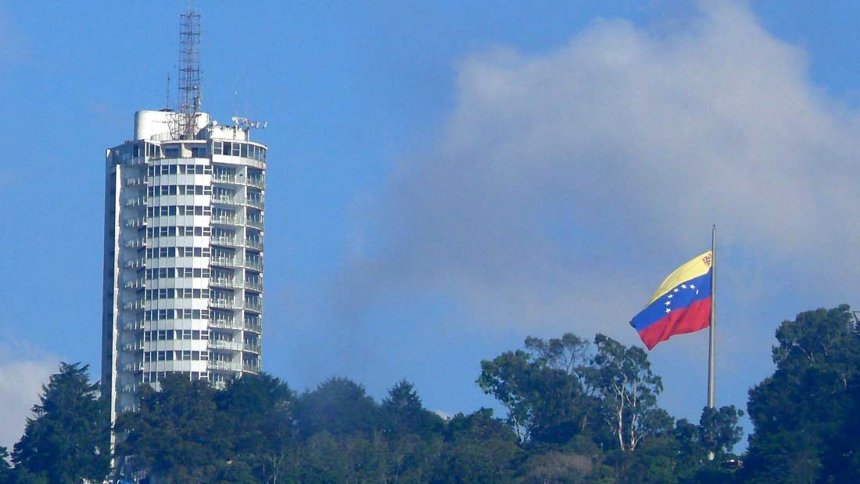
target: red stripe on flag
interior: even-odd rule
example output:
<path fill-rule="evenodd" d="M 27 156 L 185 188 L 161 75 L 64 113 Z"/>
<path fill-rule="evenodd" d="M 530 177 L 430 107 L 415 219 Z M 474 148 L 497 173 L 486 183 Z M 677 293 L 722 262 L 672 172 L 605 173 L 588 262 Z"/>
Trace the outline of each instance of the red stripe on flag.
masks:
<path fill-rule="evenodd" d="M 675 335 L 690 333 L 698 331 L 708 327 L 710 323 L 711 297 L 694 302 L 686 308 L 672 311 L 667 316 L 644 329 L 639 333 L 640 337 L 649 350 L 653 349 L 659 342 L 664 341 Z"/>

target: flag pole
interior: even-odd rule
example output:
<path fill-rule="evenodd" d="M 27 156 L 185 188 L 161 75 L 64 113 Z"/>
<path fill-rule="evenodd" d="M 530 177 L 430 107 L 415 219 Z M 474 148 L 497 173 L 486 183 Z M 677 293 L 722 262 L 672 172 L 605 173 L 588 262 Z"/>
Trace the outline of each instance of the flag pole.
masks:
<path fill-rule="evenodd" d="M 708 373 L 708 381 L 707 404 L 708 408 L 715 408 L 715 344 L 716 306 L 716 225 L 712 225 L 712 232 L 711 255 L 711 307 L 709 331 Z"/>

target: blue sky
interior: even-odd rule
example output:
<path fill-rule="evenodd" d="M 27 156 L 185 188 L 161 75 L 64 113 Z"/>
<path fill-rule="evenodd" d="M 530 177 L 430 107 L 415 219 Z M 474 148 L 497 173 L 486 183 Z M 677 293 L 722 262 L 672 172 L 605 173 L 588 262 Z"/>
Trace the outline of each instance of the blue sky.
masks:
<path fill-rule="evenodd" d="M 718 403 L 745 406 L 747 389 L 772 371 L 770 352 L 776 325 L 803 310 L 855 301 L 858 234 L 849 217 L 858 203 L 858 110 L 857 2 L 698 2 L 655 0 L 582 2 L 198 2 L 203 24 L 204 109 L 222 121 L 238 114 L 270 123 L 254 137 L 270 146 L 267 204 L 264 368 L 302 391 L 333 375 L 352 377 L 379 398 L 401 377 L 414 382 L 428 407 L 448 414 L 494 404 L 475 385 L 480 361 L 519 347 L 526 336 L 556 337 L 568 330 L 589 338 L 598 330 L 629 344 L 641 344 L 627 324 L 668 271 L 708 247 L 711 223 L 720 227 Z M 167 76 L 176 79 L 179 1 L 97 2 L 85 4 L 0 2 L 0 94 L 4 155 L 0 170 L 0 236 L 3 306 L 0 321 L 0 418 L 4 423 L 0 445 L 14 443 L 41 382 L 62 360 L 89 363 L 97 375 L 100 347 L 104 150 L 131 137 L 134 110 L 164 107 Z M 697 419 L 705 400 L 705 334 L 675 338 L 651 352 L 654 368 L 664 379 L 663 405 L 676 416 Z"/>

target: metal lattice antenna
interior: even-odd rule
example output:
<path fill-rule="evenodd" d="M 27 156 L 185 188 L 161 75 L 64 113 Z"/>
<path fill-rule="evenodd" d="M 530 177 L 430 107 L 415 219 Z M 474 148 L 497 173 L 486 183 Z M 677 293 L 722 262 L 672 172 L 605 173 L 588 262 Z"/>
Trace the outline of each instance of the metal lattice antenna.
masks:
<path fill-rule="evenodd" d="M 196 133 L 196 119 L 200 112 L 201 102 L 200 52 L 199 51 L 201 34 L 200 29 L 200 13 L 190 7 L 187 13 L 180 16 L 180 55 L 179 78 L 179 104 L 177 130 L 174 134 L 175 138 L 193 139 Z"/>

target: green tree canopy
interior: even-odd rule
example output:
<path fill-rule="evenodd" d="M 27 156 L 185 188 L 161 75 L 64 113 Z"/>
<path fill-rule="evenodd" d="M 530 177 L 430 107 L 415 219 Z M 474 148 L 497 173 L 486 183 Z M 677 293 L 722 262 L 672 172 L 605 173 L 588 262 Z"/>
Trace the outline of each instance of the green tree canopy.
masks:
<path fill-rule="evenodd" d="M 109 453 L 109 423 L 105 408 L 99 399 L 98 384 L 89 382 L 88 365 L 61 363 L 59 373 L 52 375 L 47 385 L 43 386 L 39 402 L 32 409 L 33 417 L 27 419 L 24 434 L 13 450 L 12 459 L 19 474 L 29 473 L 42 475 L 53 483 L 74 483 L 86 479 L 101 481 L 108 473 L 110 460 Z"/>
<path fill-rule="evenodd" d="M 784 321 L 776 332 L 778 345 L 773 348 L 773 359 L 776 366 L 776 372 L 750 390 L 748 409 L 754 428 L 744 466 L 743 476 L 752 482 L 787 482 L 787 475 L 795 482 L 860 482 L 860 442 L 857 437 L 860 426 L 860 400 L 857 395 L 860 383 L 860 340 L 855 322 L 847 304 L 830 310 L 822 309 L 800 313 L 794 321 Z"/>

